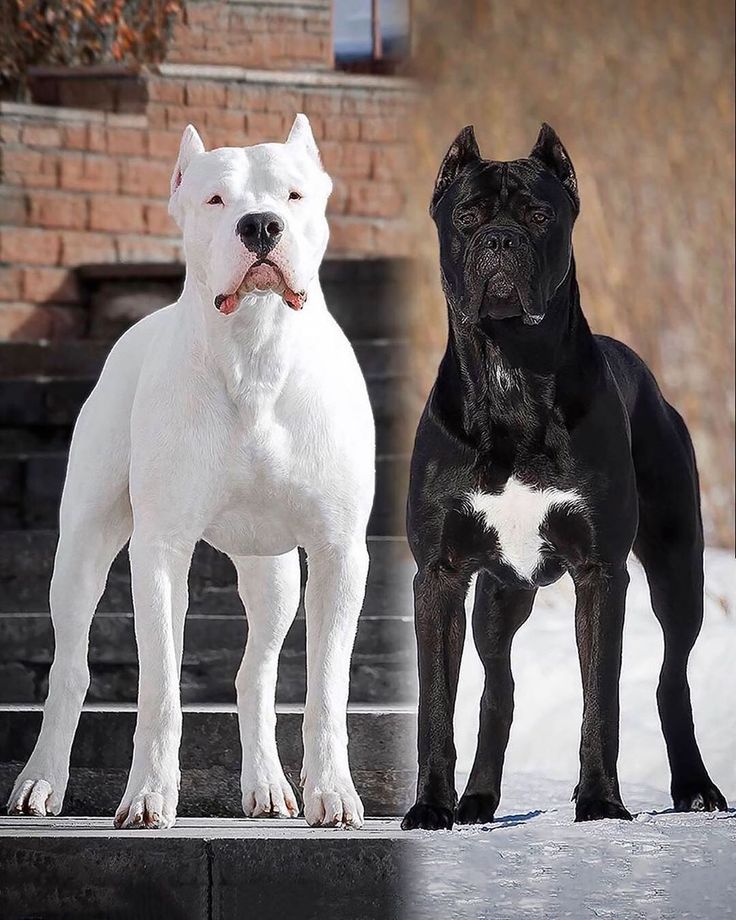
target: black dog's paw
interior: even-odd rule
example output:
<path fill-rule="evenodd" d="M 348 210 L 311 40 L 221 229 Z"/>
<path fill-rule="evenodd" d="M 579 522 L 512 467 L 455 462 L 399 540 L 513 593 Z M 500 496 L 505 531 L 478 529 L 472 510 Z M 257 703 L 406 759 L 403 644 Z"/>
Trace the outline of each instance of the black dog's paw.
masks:
<path fill-rule="evenodd" d="M 590 821 L 604 819 L 617 819 L 631 821 L 633 817 L 620 801 L 598 798 L 586 798 L 578 797 L 576 802 L 575 815 L 575 822 Z"/>
<path fill-rule="evenodd" d="M 417 802 L 406 814 L 401 824 L 402 830 L 423 829 L 428 830 L 451 829 L 453 825 L 453 810 L 443 806 Z"/>
<path fill-rule="evenodd" d="M 486 794 L 465 794 L 461 798 L 456 810 L 455 819 L 458 824 L 483 824 L 493 822 L 495 813 L 498 803 L 498 796 Z"/>
<path fill-rule="evenodd" d="M 725 811 L 728 806 L 725 798 L 720 791 L 710 780 L 706 780 L 673 790 L 673 799 L 675 810 L 679 812 L 702 811 Z"/>

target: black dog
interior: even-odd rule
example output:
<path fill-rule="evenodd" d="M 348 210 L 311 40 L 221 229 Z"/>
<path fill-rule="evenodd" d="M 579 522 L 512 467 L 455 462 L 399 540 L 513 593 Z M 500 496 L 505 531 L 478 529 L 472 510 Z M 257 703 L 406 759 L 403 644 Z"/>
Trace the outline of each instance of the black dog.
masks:
<path fill-rule="evenodd" d="M 504 163 L 482 159 L 471 126 L 460 132 L 441 165 L 430 209 L 439 233 L 441 275 L 449 313 L 448 344 L 417 433 L 411 469 L 407 535 L 419 570 L 415 580 L 415 618 L 419 657 L 419 771 L 417 801 L 404 818 L 402 827 L 434 829 L 492 820 L 499 801 L 502 767 L 512 718 L 513 694 L 510 654 L 513 635 L 530 615 L 537 588 L 570 573 L 576 588 L 575 624 L 584 696 L 576 820 L 631 817 L 621 801 L 617 773 L 620 672 L 628 555 L 632 547 L 646 569 L 654 609 L 666 640 L 657 698 L 672 776 L 671 790 L 676 810 L 724 809 L 727 802 L 708 776 L 695 739 L 686 667 L 703 615 L 703 541 L 696 462 L 687 429 L 679 414 L 664 400 L 649 369 L 627 346 L 609 338 L 592 334 L 581 310 L 571 238 L 580 203 L 572 162 L 555 132 L 545 123 L 529 158 Z M 485 671 L 477 752 L 466 790 L 458 804 L 454 781 L 455 755 L 452 724 L 465 627 L 464 600 L 475 572 L 474 637 Z"/>

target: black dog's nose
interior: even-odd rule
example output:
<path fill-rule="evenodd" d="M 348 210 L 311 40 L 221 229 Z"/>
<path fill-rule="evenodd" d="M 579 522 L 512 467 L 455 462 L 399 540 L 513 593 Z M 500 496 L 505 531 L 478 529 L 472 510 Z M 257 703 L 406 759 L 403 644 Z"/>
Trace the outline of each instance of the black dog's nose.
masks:
<path fill-rule="evenodd" d="M 283 220 L 276 214 L 272 212 L 248 213 L 237 222 L 236 231 L 244 245 L 248 250 L 262 257 L 268 254 L 276 245 L 281 237 L 285 226 Z"/>
<path fill-rule="evenodd" d="M 488 239 L 488 246 L 493 251 L 512 250 L 518 248 L 520 244 L 520 235 L 512 231 L 504 230 L 492 233 Z"/>

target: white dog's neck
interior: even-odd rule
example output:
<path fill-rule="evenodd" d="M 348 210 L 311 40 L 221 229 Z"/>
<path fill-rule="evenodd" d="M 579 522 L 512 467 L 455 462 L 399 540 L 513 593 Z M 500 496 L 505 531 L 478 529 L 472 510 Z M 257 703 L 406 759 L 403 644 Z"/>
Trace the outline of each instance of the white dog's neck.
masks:
<path fill-rule="evenodd" d="M 193 348 L 210 365 L 214 364 L 221 373 L 227 389 L 234 401 L 275 400 L 282 390 L 292 370 L 301 345 L 317 314 L 327 309 L 317 276 L 311 283 L 304 308 L 297 312 L 288 307 L 279 294 L 255 295 L 245 300 L 234 314 L 225 316 L 218 313 L 208 289 L 188 273 L 179 303 L 184 307 Z"/>

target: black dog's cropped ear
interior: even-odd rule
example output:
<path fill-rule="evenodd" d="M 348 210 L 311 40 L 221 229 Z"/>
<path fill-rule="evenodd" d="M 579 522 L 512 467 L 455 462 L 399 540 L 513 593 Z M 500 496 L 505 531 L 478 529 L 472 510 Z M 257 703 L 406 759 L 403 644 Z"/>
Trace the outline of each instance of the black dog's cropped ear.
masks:
<path fill-rule="evenodd" d="M 530 158 L 536 159 L 553 172 L 561 182 L 570 196 L 578 213 L 580 208 L 580 202 L 576 175 L 570 157 L 554 129 L 548 123 L 543 123 L 535 144 L 530 154 Z"/>
<path fill-rule="evenodd" d="M 452 143 L 442 162 L 436 181 L 430 207 L 430 213 L 434 212 L 435 207 L 446 190 L 466 166 L 480 159 L 480 154 L 472 124 L 463 128 Z"/>

